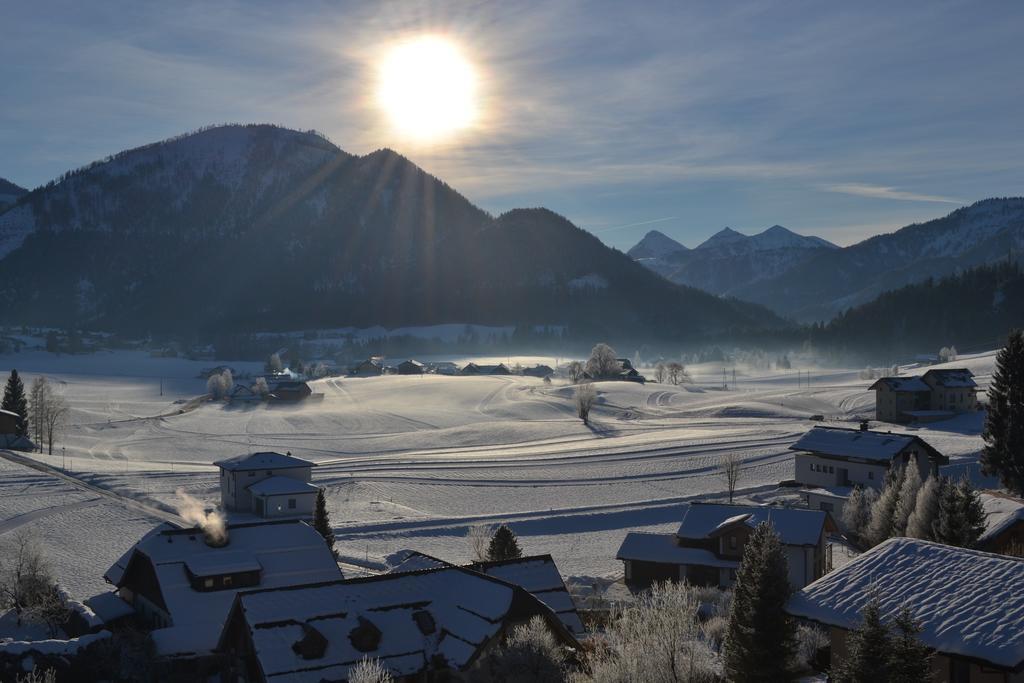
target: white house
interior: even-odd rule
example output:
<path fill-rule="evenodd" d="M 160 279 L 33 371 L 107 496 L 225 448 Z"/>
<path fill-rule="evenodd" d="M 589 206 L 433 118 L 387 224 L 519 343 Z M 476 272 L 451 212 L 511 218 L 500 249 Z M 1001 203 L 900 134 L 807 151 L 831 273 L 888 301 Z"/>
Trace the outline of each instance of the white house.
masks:
<path fill-rule="evenodd" d="M 310 483 L 312 469 L 316 464 L 295 457 L 274 452 L 259 452 L 234 457 L 214 463 L 219 467 L 222 509 L 232 512 L 250 513 L 264 518 L 287 517 L 312 518 L 318 488 Z"/>

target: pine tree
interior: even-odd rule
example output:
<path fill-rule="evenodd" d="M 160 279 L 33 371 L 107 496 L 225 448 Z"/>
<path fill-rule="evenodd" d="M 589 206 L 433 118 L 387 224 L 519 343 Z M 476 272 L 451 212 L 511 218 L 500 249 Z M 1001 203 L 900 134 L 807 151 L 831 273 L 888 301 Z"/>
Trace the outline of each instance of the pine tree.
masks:
<path fill-rule="evenodd" d="M 15 432 L 17 436 L 25 436 L 28 431 L 28 402 L 25 392 L 24 385 L 16 369 L 12 369 L 5 387 L 1 408 L 19 415 Z"/>
<path fill-rule="evenodd" d="M 967 548 L 974 547 L 986 528 L 986 514 L 979 494 L 968 477 L 964 474 L 957 488 L 958 499 L 961 518 L 961 536 L 959 546 Z"/>
<path fill-rule="evenodd" d="M 889 471 L 883 491 L 872 507 L 871 521 L 868 527 L 866 540 L 870 545 L 874 546 L 891 537 L 895 515 L 904 476 L 903 467 L 894 467 Z"/>
<path fill-rule="evenodd" d="M 790 664 L 796 645 L 794 624 L 783 609 L 791 593 L 787 562 L 779 537 L 767 522 L 757 526 L 746 542 L 740 567 L 738 571 L 724 644 L 724 664 L 728 680 L 759 682 L 789 681 L 794 677 Z"/>
<path fill-rule="evenodd" d="M 335 535 L 326 506 L 325 490 L 319 487 L 316 500 L 313 523 L 314 528 L 324 539 L 329 549 L 334 553 Z"/>
<path fill-rule="evenodd" d="M 944 476 L 940 482 L 938 498 L 938 514 L 932 528 L 932 537 L 934 541 L 948 545 L 958 546 L 961 538 L 965 535 L 962 530 L 962 519 L 960 513 L 960 497 L 955 484 Z"/>
<path fill-rule="evenodd" d="M 1024 495 L 1024 332 L 1016 330 L 1010 334 L 1007 344 L 997 355 L 996 366 L 988 393 L 989 403 L 983 437 L 986 443 L 981 456 L 982 472 L 987 475 L 996 475 L 1007 488 L 1019 495 Z"/>
<path fill-rule="evenodd" d="M 905 536 L 909 519 L 915 508 L 917 499 L 917 495 L 922 485 L 919 466 L 915 457 L 904 468 L 904 475 L 893 517 L 891 536 Z"/>
<path fill-rule="evenodd" d="M 903 607 L 892 622 L 889 664 L 889 683 L 927 683 L 933 679 L 931 664 L 932 652 L 917 638 L 922 629 L 907 607 Z"/>
<path fill-rule="evenodd" d="M 937 475 L 928 478 L 920 488 L 917 495 L 914 509 L 907 523 L 906 536 L 926 540 L 933 540 L 933 527 L 939 515 L 939 497 L 942 478 Z"/>
<path fill-rule="evenodd" d="M 842 520 L 845 531 L 859 542 L 863 542 L 871 519 L 871 509 L 877 498 L 877 492 L 874 488 L 865 489 L 856 485 L 842 508 Z"/>
<path fill-rule="evenodd" d="M 882 683 L 889 680 L 891 646 L 889 629 L 881 620 L 878 599 L 873 597 L 862 610 L 862 623 L 856 630 L 849 632 L 846 642 L 846 657 L 831 674 L 831 679 L 837 683 Z"/>
<path fill-rule="evenodd" d="M 518 543 L 516 537 L 510 528 L 505 525 L 501 525 L 495 532 L 489 545 L 487 554 L 490 561 L 499 561 L 519 558 L 523 555 Z"/>

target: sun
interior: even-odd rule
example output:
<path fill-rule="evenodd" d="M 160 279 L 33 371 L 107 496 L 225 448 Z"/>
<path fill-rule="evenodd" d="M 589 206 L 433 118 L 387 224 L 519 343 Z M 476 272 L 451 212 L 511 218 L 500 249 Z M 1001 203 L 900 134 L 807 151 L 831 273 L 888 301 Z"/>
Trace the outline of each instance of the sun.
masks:
<path fill-rule="evenodd" d="M 473 124 L 477 116 L 477 73 L 455 42 L 439 36 L 422 36 L 396 44 L 386 53 L 379 66 L 378 103 L 398 133 L 421 142 L 436 142 L 447 138 Z"/>

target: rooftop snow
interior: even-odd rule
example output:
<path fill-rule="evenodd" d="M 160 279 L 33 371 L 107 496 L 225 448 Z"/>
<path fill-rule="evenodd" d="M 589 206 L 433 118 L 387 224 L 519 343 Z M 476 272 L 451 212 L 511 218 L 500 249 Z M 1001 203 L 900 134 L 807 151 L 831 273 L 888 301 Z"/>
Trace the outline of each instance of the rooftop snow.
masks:
<path fill-rule="evenodd" d="M 85 603 L 103 622 L 107 623 L 126 616 L 132 615 L 134 611 L 133 607 L 114 592 L 104 592 L 87 599 Z"/>
<path fill-rule="evenodd" d="M 215 465 L 229 471 L 235 471 L 313 467 L 315 463 L 303 460 L 295 457 L 274 452 L 259 452 L 257 453 L 241 455 L 212 463 Z"/>
<path fill-rule="evenodd" d="M 391 567 L 388 573 L 404 573 L 444 567 L 453 566 L 452 564 L 445 561 L 417 551 L 409 550 L 404 550 L 394 554 L 392 557 L 388 558 L 391 563 Z"/>
<path fill-rule="evenodd" d="M 309 483 L 289 477 L 279 476 L 273 476 L 262 480 L 248 487 L 248 489 L 253 495 L 260 496 L 310 494 L 314 494 L 319 490 L 318 487 Z"/>
<path fill-rule="evenodd" d="M 1020 627 L 1024 614 L 1024 560 L 947 546 L 916 539 L 894 538 L 883 543 L 816 581 L 794 595 L 786 608 L 791 614 L 845 629 L 855 629 L 861 622 L 861 611 L 871 596 L 877 596 L 884 621 L 891 620 L 905 605 L 922 627 L 921 642 L 939 652 L 976 658 L 1003 667 L 1014 668 L 1024 664 L 1024 630 Z"/>
<path fill-rule="evenodd" d="M 908 376 L 904 377 L 884 377 L 879 379 L 869 387 L 869 390 L 879 389 L 882 384 L 891 391 L 898 392 L 930 392 L 931 388 L 917 376 Z"/>
<path fill-rule="evenodd" d="M 912 435 L 863 430 L 828 427 L 814 427 L 791 446 L 790 450 L 805 451 L 840 457 L 856 458 L 888 462 L 908 447 L 917 442 L 925 446 L 925 450 L 935 451 L 922 440 Z"/>
<path fill-rule="evenodd" d="M 710 551 L 699 548 L 680 547 L 676 537 L 671 534 L 658 534 L 638 532 L 629 532 L 623 541 L 616 555 L 616 559 L 684 565 L 698 565 L 725 568 L 738 568 L 740 562 L 720 558 Z"/>
<path fill-rule="evenodd" d="M 503 580 L 521 587 L 536 597 L 554 611 L 568 630 L 574 634 L 582 634 L 584 629 L 572 598 L 566 587 L 556 564 L 550 555 L 539 555 L 498 562 L 482 562 L 471 564 L 469 568 Z"/>
<path fill-rule="evenodd" d="M 260 571 L 262 567 L 256 558 L 250 553 L 243 551 L 201 554 L 188 558 L 185 562 L 186 567 L 195 577 L 206 577 L 247 572 Z"/>
<path fill-rule="evenodd" d="M 922 377 L 931 379 L 936 385 L 951 388 L 968 388 L 977 387 L 977 384 L 973 378 L 973 374 L 970 370 L 963 368 L 956 369 L 933 369 L 926 372 Z"/>
<path fill-rule="evenodd" d="M 986 515 L 986 529 L 978 541 L 982 544 L 996 537 L 1018 522 L 1024 521 L 1024 501 L 1002 494 L 987 493 L 981 493 L 981 499 Z"/>
<path fill-rule="evenodd" d="M 763 522 L 769 522 L 779 535 L 783 544 L 792 545 L 817 545 L 827 517 L 825 511 L 773 506 L 753 506 L 697 503 L 688 503 L 683 505 L 683 520 L 676 534 L 680 539 L 701 540 L 709 538 L 727 524 L 734 524 L 743 518 L 743 523 L 752 528 Z"/>

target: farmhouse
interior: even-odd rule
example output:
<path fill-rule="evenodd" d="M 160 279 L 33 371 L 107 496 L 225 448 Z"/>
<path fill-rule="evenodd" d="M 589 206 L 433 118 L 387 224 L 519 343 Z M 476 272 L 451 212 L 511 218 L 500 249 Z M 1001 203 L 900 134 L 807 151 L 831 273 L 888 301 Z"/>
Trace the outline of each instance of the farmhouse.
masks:
<path fill-rule="evenodd" d="M 978 410 L 977 385 L 969 369 L 930 369 L 923 376 L 883 377 L 868 388 L 876 392 L 876 420 L 892 422 L 932 421 L 946 419 L 958 413 L 971 412 Z"/>
<path fill-rule="evenodd" d="M 862 609 L 873 596 L 878 598 L 883 621 L 889 621 L 905 606 L 923 629 L 918 638 L 936 653 L 932 661 L 936 681 L 979 683 L 999 681 L 1024 681 L 1024 643 L 1019 616 L 1024 612 L 1024 561 L 978 551 L 951 547 L 917 539 L 893 537 L 793 595 L 786 609 L 793 616 L 822 624 L 830 630 L 832 666 L 846 658 L 848 633 L 860 625 Z"/>
<path fill-rule="evenodd" d="M 292 456 L 271 452 L 259 452 L 235 457 L 213 463 L 219 467 L 222 508 L 229 512 L 250 513 L 264 518 L 285 517 L 297 517 L 312 518 L 318 488 L 310 483 L 312 468 L 316 464 Z"/>
<path fill-rule="evenodd" d="M 345 680 L 351 667 L 364 658 L 377 659 L 399 681 L 458 680 L 458 674 L 485 665 L 488 656 L 512 628 L 540 615 L 561 643 L 578 648 L 578 642 L 564 628 L 553 612 L 523 588 L 467 568 L 443 566 L 419 571 L 328 582 L 314 586 L 248 591 L 237 596 L 220 640 L 220 649 L 233 665 L 228 680 L 270 681 L 283 680 Z"/>
<path fill-rule="evenodd" d="M 412 359 L 404 361 L 397 366 L 397 374 L 404 375 L 420 375 L 424 373 L 425 367 L 423 363 Z"/>
<path fill-rule="evenodd" d="M 984 491 L 980 495 L 986 516 L 986 527 L 978 542 L 977 547 L 982 550 L 1005 555 L 1024 556 L 1024 500 L 996 491 Z"/>
<path fill-rule="evenodd" d="M 763 521 L 769 523 L 779 535 L 787 554 L 790 582 L 796 588 L 801 588 L 831 570 L 831 545 L 827 543 L 827 534 L 837 530 L 834 520 L 824 511 L 772 506 L 730 505 L 693 502 L 683 505 L 683 520 L 676 534 L 628 533 L 615 557 L 624 562 L 626 585 L 635 590 L 649 588 L 653 583 L 665 581 L 678 582 L 684 580 L 695 585 L 729 587 L 734 583 L 746 541 L 754 528 Z"/>
<path fill-rule="evenodd" d="M 156 652 L 161 657 L 204 657 L 214 650 L 237 592 L 246 588 L 276 588 L 337 580 L 343 577 L 321 535 L 302 521 L 289 520 L 227 526 L 222 539 L 195 528 L 181 529 L 165 523 L 151 530 L 119 559 L 103 577 L 116 588 L 116 597 L 125 602 L 151 631 Z"/>
<path fill-rule="evenodd" d="M 383 356 L 372 356 L 352 367 L 349 374 L 353 376 L 365 377 L 382 375 L 384 371 L 384 360 Z"/>
<path fill-rule="evenodd" d="M 814 427 L 789 448 L 795 451 L 795 480 L 802 485 L 815 489 L 829 489 L 859 485 L 863 487 L 882 488 L 886 475 L 893 464 L 904 465 L 912 461 L 919 467 L 922 479 L 937 473 L 939 465 L 948 464 L 948 459 L 918 436 L 868 430 L 865 423 L 859 430 L 833 427 Z"/>
<path fill-rule="evenodd" d="M 496 365 L 481 365 L 471 362 L 465 365 L 459 373 L 463 375 L 510 375 L 511 373 L 507 366 L 503 362 Z"/>
<path fill-rule="evenodd" d="M 533 367 L 523 369 L 523 375 L 541 378 L 551 376 L 554 372 L 553 368 L 543 364 L 539 364 Z"/>
<path fill-rule="evenodd" d="M 297 402 L 309 398 L 312 394 L 312 390 L 306 382 L 302 381 L 292 381 L 279 381 L 273 388 L 269 398 L 273 401 L 286 402 Z"/>

